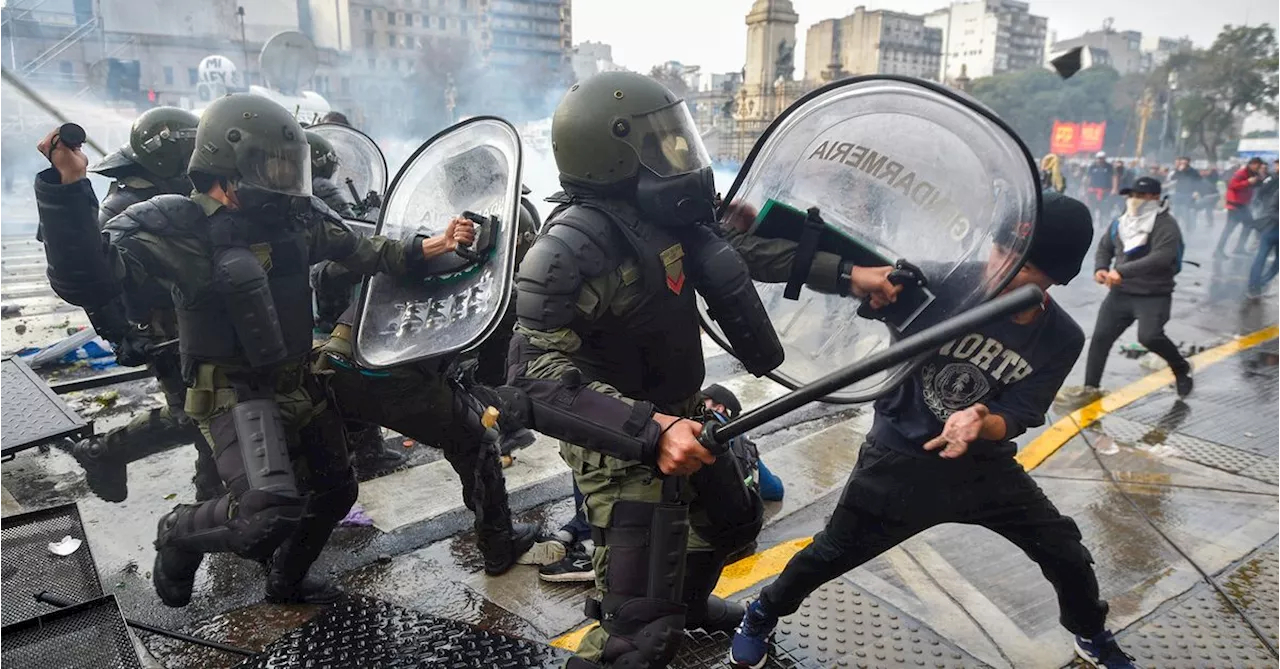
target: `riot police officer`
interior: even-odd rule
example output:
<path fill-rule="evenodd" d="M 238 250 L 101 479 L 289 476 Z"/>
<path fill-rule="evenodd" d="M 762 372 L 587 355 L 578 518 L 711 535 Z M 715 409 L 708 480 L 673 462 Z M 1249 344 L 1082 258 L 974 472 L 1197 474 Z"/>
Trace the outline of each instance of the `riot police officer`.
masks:
<path fill-rule="evenodd" d="M 153 582 L 164 604 L 182 607 L 190 601 L 195 575 L 206 552 L 230 552 L 271 563 L 265 589 L 269 601 L 325 603 L 337 599 L 341 590 L 329 580 L 307 576 L 334 527 L 356 500 L 357 484 L 350 468 L 341 421 L 308 371 L 312 324 L 308 266 L 323 258 L 341 260 L 355 272 L 425 273 L 428 261 L 475 239 L 470 222 L 457 217 L 444 235 L 404 243 L 381 238 L 362 238 L 310 204 L 310 149 L 301 127 L 287 110 L 261 96 L 237 94 L 214 101 L 201 117 L 188 173 L 196 190 L 190 198 L 167 194 L 133 206 L 109 222 L 105 250 L 97 230 L 92 187 L 84 177 L 84 154 L 60 145 L 54 132 L 40 147 L 55 168 L 39 174 L 36 188 L 52 286 L 63 299 L 89 309 L 108 302 L 120 291 L 154 278 L 169 289 L 176 307 L 187 395 L 185 407 L 212 445 L 219 472 L 230 493 L 197 505 L 179 504 L 159 521 Z"/>
<path fill-rule="evenodd" d="M 601 600 L 588 600 L 587 612 L 602 623 L 587 634 L 568 666 L 575 669 L 609 665 L 663 667 L 675 656 L 685 628 L 729 631 L 739 622 L 742 608 L 710 595 L 727 556 L 754 539 L 762 523 L 758 490 L 748 488 L 732 452 L 716 458 L 699 444 L 701 404 L 698 400 L 705 373 L 695 292 L 705 300 L 747 370 L 762 375 L 782 362 L 782 348 L 752 283 L 747 263 L 718 229 L 714 208 L 715 192 L 710 162 L 686 105 L 660 83 L 637 73 L 602 73 L 572 86 L 557 108 L 552 121 L 552 145 L 564 192 L 549 199 L 559 203 L 521 265 L 517 280 L 517 325 L 511 347 L 510 387 L 501 389 L 511 407 L 539 432 L 562 439 L 561 454 L 574 473 L 596 546 L 593 558 Z M 888 268 L 844 267 L 837 258 L 821 269 L 815 259 L 808 274 L 810 288 L 892 299 L 897 290 L 887 283 Z M 765 240 L 751 251 L 768 262 L 760 279 L 785 281 L 797 244 L 784 240 Z"/>
<path fill-rule="evenodd" d="M 355 218 L 356 216 L 353 203 L 346 197 L 339 185 L 332 180 L 340 159 L 330 142 L 318 133 L 308 130 L 304 132 L 311 149 L 312 176 L 312 195 L 318 198 L 343 218 Z"/>
<path fill-rule="evenodd" d="M 106 501 L 121 502 L 127 497 L 127 464 L 180 444 L 194 443 L 198 453 L 195 478 L 196 500 L 212 499 L 224 493 L 210 449 L 194 422 L 182 411 L 185 393 L 178 352 L 172 346 L 156 347 L 178 335 L 171 296 L 157 281 L 149 281 L 124 293 L 119 300 L 90 314 L 97 331 L 111 342 L 121 365 L 147 364 L 165 394 L 166 406 L 138 415 L 127 424 L 78 443 L 71 452 L 85 470 L 88 487 Z M 194 147 L 198 118 L 188 111 L 172 107 L 158 107 L 146 111 L 133 122 L 128 143 L 89 170 L 114 179 L 98 210 L 98 220 L 102 226 L 129 206 L 161 194 L 189 194 L 192 186 L 185 173 Z M 127 322 L 119 321 L 121 310 Z"/>
<path fill-rule="evenodd" d="M 321 347 L 322 357 L 317 366 L 330 378 L 329 385 L 345 420 L 367 428 L 386 427 L 420 443 L 440 448 L 461 481 L 464 504 L 474 513 L 478 545 L 483 556 L 486 573 L 494 576 L 505 572 L 535 544 L 539 529 L 535 524 L 513 523 L 498 453 L 533 442 L 534 435 L 504 414 L 499 419 L 499 433 L 486 428 L 480 421 L 485 404 L 501 407 L 501 400 L 485 386 L 459 382 L 454 371 L 457 361 L 452 358 L 428 360 L 375 371 L 361 369 L 352 351 L 355 307 L 349 307 L 339 318 L 327 342 Z M 510 317 L 479 345 L 478 368 L 468 380 L 497 385 L 502 382 L 480 379 L 495 356 L 497 365 L 504 365 L 515 310 L 509 308 Z M 316 286 L 318 292 L 350 291 L 350 273 L 339 261 L 326 265 Z M 531 242 L 538 224 L 528 200 L 522 202 L 516 247 L 517 264 Z M 539 561 L 556 561 L 563 553 Z"/>

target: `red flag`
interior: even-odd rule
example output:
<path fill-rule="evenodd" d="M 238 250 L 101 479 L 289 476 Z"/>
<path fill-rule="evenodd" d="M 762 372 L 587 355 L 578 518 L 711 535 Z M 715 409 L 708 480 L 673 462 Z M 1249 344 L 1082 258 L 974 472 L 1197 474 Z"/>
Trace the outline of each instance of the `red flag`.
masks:
<path fill-rule="evenodd" d="M 1080 124 L 1062 122 L 1055 119 L 1051 138 L 1050 151 L 1061 156 L 1071 155 L 1080 150 L 1079 144 L 1080 138 Z"/>
<path fill-rule="evenodd" d="M 1106 121 L 1095 123 L 1085 122 L 1081 124 L 1080 135 L 1078 150 L 1084 152 L 1102 151 L 1105 139 Z"/>

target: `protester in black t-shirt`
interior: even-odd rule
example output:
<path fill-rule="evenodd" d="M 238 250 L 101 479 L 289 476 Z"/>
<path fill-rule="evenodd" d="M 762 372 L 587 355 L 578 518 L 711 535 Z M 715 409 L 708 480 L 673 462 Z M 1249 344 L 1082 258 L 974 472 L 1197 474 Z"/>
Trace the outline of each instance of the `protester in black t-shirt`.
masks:
<path fill-rule="evenodd" d="M 1007 321 L 992 323 L 944 345 L 895 391 L 875 402 L 875 421 L 838 505 L 813 543 L 794 556 L 780 576 L 751 604 L 732 642 L 731 659 L 740 666 L 761 667 L 767 658 L 768 638 L 780 617 L 794 613 L 814 590 L 930 527 L 950 522 L 980 525 L 1001 534 L 1033 558 L 1057 591 L 1062 624 L 1075 635 L 1077 652 L 1096 666 L 1133 667 L 1106 627 L 1107 603 L 1101 599 L 1091 557 L 1073 520 L 1063 517 L 1016 460 L 1014 438 L 1043 423 L 1055 395 L 1084 347 L 1084 333 L 1064 309 L 1047 297 L 1044 303 Z M 1008 289 L 1032 283 L 1045 289 L 1070 282 L 1078 273 L 1092 241 L 1092 223 L 1087 206 L 1071 198 L 1046 191 L 1041 217 L 1027 261 Z M 998 245 L 993 251 L 996 261 L 1004 251 Z"/>

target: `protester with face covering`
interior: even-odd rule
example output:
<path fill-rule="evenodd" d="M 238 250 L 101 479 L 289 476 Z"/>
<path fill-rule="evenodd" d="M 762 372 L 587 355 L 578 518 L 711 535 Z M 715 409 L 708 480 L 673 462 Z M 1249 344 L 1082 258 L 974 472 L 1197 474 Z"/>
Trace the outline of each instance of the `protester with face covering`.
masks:
<path fill-rule="evenodd" d="M 1165 360 L 1173 371 L 1178 395 L 1182 398 L 1191 392 L 1193 385 L 1190 365 L 1162 330 L 1170 317 L 1174 278 L 1180 268 L 1183 243 L 1177 220 L 1169 213 L 1168 202 L 1160 199 L 1161 185 L 1155 178 L 1143 177 L 1121 192 L 1126 198 L 1126 209 L 1100 238 L 1095 257 L 1095 281 L 1111 289 L 1100 307 L 1087 358 L 1085 386 L 1073 393 L 1082 396 L 1098 396 L 1107 356 L 1113 344 L 1128 327 L 1138 321 L 1138 342 Z"/>
<path fill-rule="evenodd" d="M 1041 161 L 1041 186 L 1045 189 L 1052 189 L 1059 193 L 1065 193 L 1067 186 L 1066 178 L 1061 169 L 1059 158 L 1056 154 L 1050 153 L 1044 156 Z"/>

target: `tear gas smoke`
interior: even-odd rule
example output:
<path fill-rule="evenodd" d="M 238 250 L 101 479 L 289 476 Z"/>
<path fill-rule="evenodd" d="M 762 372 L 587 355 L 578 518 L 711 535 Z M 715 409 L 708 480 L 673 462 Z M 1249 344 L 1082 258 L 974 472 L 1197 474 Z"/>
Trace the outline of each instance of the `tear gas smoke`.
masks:
<path fill-rule="evenodd" d="M 49 167 L 49 163 L 36 149 L 38 142 L 61 123 L 12 86 L 5 84 L 0 89 L 0 172 L 3 183 L 3 194 L 0 198 L 1 235 L 34 235 L 36 212 L 32 183 L 37 172 Z M 84 127 L 87 135 L 108 151 L 113 151 L 128 142 L 129 131 L 136 113 L 133 109 L 117 109 L 93 100 L 33 85 L 34 89 L 72 121 Z M 110 180 L 90 173 L 90 179 L 99 196 L 105 194 Z M 91 166 L 101 158 L 86 145 L 84 149 Z"/>

